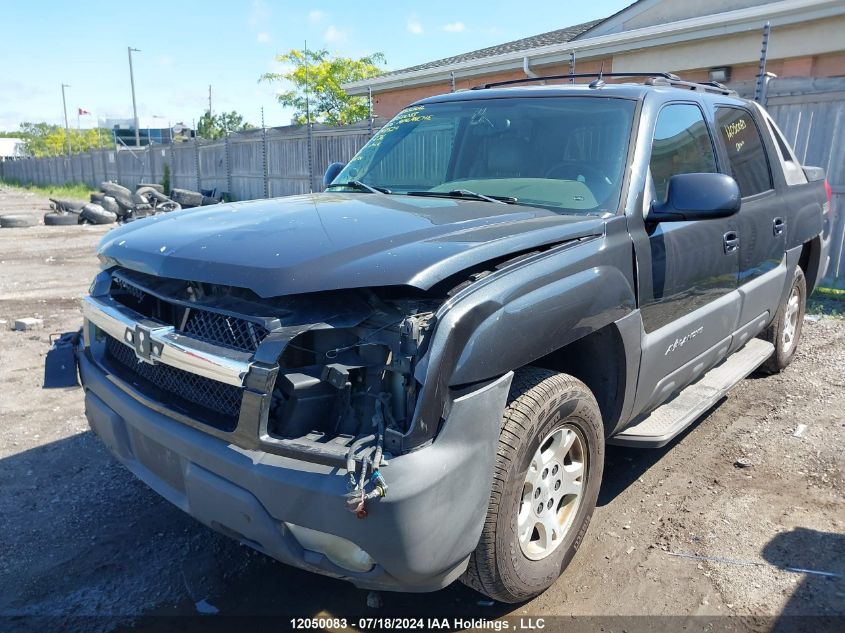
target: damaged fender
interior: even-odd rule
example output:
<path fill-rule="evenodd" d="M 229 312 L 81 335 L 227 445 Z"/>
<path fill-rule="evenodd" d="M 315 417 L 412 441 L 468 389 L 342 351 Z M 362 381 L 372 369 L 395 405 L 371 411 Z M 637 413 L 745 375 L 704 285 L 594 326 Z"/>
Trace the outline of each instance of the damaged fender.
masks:
<path fill-rule="evenodd" d="M 405 438 L 405 448 L 419 446 L 435 433 L 450 399 L 449 389 L 484 382 L 526 365 L 624 317 L 636 308 L 630 239 L 627 234 L 624 218 L 614 218 L 607 221 L 605 236 L 572 241 L 525 259 L 475 283 L 444 304 L 436 316 L 437 324 L 426 356 L 417 367 L 417 381 L 424 386 L 418 400 L 412 426 Z"/>

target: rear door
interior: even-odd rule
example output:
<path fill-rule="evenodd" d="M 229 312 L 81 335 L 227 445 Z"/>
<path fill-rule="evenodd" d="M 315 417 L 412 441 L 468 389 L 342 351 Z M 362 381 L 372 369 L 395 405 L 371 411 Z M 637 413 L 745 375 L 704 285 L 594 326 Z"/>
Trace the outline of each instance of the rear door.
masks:
<path fill-rule="evenodd" d="M 739 259 L 739 287 L 743 300 L 739 326 L 750 324 L 750 331 L 739 337 L 732 347 L 737 348 L 756 333 L 758 327 L 765 324 L 776 309 L 785 283 L 786 268 L 784 257 L 788 219 L 782 194 L 775 190 L 769 156 L 759 126 L 751 110 L 735 105 L 716 105 L 715 110 L 716 136 L 729 173 L 738 183 L 743 201 L 738 215 Z"/>

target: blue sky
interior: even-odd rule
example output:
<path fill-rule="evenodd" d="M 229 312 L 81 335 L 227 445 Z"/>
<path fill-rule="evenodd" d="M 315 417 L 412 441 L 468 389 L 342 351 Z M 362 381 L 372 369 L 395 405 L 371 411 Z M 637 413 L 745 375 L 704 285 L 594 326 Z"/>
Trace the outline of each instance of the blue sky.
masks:
<path fill-rule="evenodd" d="M 631 3 L 625 0 L 508 2 L 501 0 L 429 1 L 424 3 L 374 0 L 354 2 L 273 2 L 269 0 L 228 1 L 206 0 L 123 2 L 41 0 L 26 3 L 5 1 L 0 4 L 0 130 L 16 130 L 21 121 L 62 122 L 61 83 L 67 83 L 68 116 L 75 127 L 78 106 L 100 117 L 131 117 L 132 111 L 126 46 L 142 49 L 133 56 L 139 114 L 191 125 L 207 107 L 208 85 L 212 85 L 214 111 L 235 109 L 256 125 L 263 105 L 266 125 L 287 125 L 292 115 L 275 101 L 276 86 L 256 82 L 261 73 L 282 70 L 274 55 L 307 42 L 310 48 L 323 47 L 341 55 L 357 57 L 380 50 L 387 56 L 387 69 L 396 69 L 607 16 Z M 82 117 L 82 127 L 92 126 L 92 117 Z"/>

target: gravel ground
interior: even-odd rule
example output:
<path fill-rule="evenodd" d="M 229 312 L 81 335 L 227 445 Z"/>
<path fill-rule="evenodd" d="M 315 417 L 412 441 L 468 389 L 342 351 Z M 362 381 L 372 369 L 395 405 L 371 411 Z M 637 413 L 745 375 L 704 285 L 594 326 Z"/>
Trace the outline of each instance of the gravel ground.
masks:
<path fill-rule="evenodd" d="M 845 426 L 845 320 L 809 316 L 795 361 L 781 376 L 748 378 L 687 433 L 661 450 L 610 448 L 598 509 L 585 541 L 567 572 L 547 593 L 522 606 L 490 604 L 459 583 L 434 594 L 383 594 L 384 606 L 368 615 L 458 615 L 477 618 L 512 616 L 680 616 L 671 623 L 695 629 L 694 623 L 719 622 L 739 631 L 767 631 L 790 615 L 845 617 L 845 514 L 843 500 L 843 445 Z M 347 616 L 366 611 L 365 594 L 350 585 L 288 568 L 210 531 L 158 497 L 114 461 L 86 426 L 81 389 L 41 390 L 43 366 L 49 333 L 75 330 L 81 321 L 77 306 L 97 268 L 93 247 L 109 227 L 40 227 L 0 230 L 0 615 L 0 630 L 46 628 L 31 616 L 99 616 L 63 621 L 65 629 L 110 631 L 123 626 L 146 630 L 152 625 L 143 615 L 183 615 L 216 609 L 221 614 Z M 47 199 L 0 187 L 0 213 L 25 212 L 41 218 Z M 44 330 L 12 332 L 11 321 L 26 316 L 44 318 Z M 816 619 L 815 631 L 843 621 Z M 689 620 L 690 615 L 744 617 Z M 808 426 L 801 437 L 793 436 L 800 423 Z M 631 620 L 612 630 L 632 630 Z"/>

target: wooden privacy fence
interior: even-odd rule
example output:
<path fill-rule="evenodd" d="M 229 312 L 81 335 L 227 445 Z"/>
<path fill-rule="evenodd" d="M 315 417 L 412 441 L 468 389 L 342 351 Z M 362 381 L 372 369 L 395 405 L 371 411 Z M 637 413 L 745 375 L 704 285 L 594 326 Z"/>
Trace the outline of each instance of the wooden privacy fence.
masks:
<path fill-rule="evenodd" d="M 347 162 L 373 134 L 373 127 L 366 122 L 346 127 L 312 126 L 312 153 L 309 161 L 307 129 L 303 126 L 263 129 L 234 134 L 217 141 L 193 141 L 171 145 L 158 145 L 136 151 L 101 150 L 67 157 L 35 159 L 21 159 L 0 163 L 0 177 L 44 185 L 84 182 L 94 186 L 104 180 L 114 180 L 132 189 L 140 181 L 161 182 L 165 164 L 171 167 L 171 186 L 192 189 L 218 189 L 228 192 L 233 199 L 242 200 L 298 194 L 322 189 L 322 175 L 330 162 Z M 766 106 L 794 148 L 802 164 L 824 167 L 833 192 L 833 210 L 831 260 L 825 284 L 845 287 L 845 77 L 772 79 L 767 86 Z M 753 98 L 754 84 L 737 84 L 740 95 Z M 432 166 L 426 161 L 422 161 L 420 169 Z"/>
<path fill-rule="evenodd" d="M 803 164 L 823 167 L 832 190 L 833 220 L 831 230 L 830 266 L 827 272 L 826 283 L 845 288 L 845 77 L 818 79 L 790 79 L 774 80 L 770 82 L 766 107 L 795 150 L 797 159 Z"/>
<path fill-rule="evenodd" d="M 108 179 L 133 189 L 140 182 L 162 182 L 165 165 L 169 165 L 171 187 L 196 190 L 216 188 L 227 193 L 236 201 L 298 194 L 322 190 L 322 176 L 331 161 L 347 162 L 373 134 L 373 128 L 368 121 L 357 125 L 338 127 L 313 125 L 311 137 L 311 161 L 308 156 L 308 134 L 305 126 L 260 129 L 228 135 L 225 139 L 209 141 L 199 139 L 170 145 L 156 145 L 139 148 L 107 149 L 53 158 L 25 158 L 0 163 L 0 177 L 41 185 L 59 185 L 71 182 L 81 182 L 95 187 Z"/>

